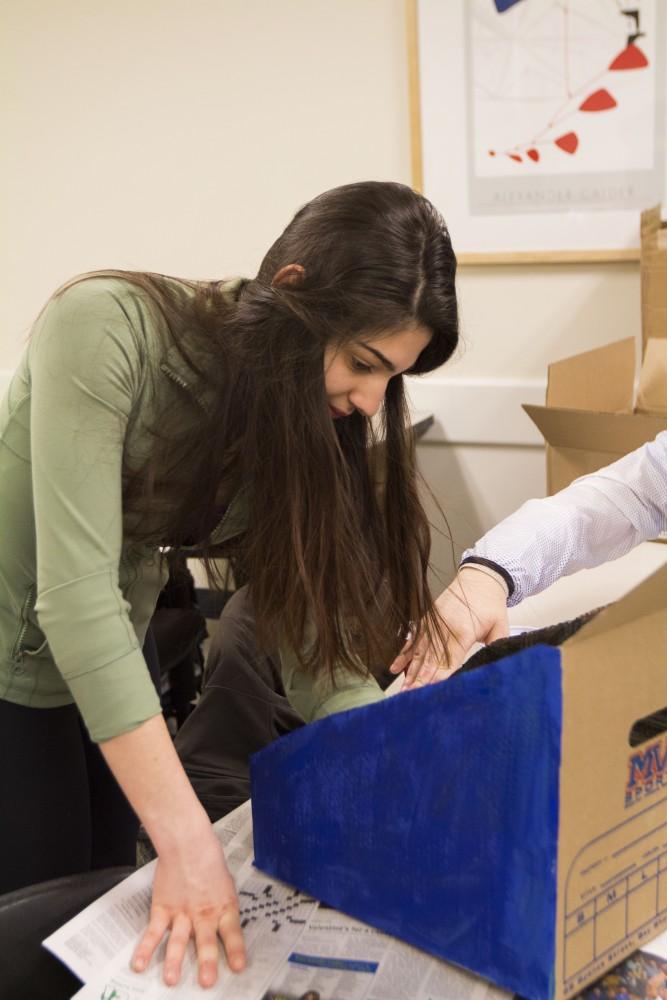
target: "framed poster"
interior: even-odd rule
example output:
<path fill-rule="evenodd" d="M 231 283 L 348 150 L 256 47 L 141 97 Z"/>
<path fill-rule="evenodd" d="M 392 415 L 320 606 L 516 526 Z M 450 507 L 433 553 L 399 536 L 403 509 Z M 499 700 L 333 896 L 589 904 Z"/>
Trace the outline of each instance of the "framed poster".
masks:
<path fill-rule="evenodd" d="M 461 262 L 637 259 L 639 251 L 639 212 L 662 201 L 665 176 L 664 142 L 666 133 L 664 0 L 408 0 L 413 138 L 413 181 L 443 212 Z"/>

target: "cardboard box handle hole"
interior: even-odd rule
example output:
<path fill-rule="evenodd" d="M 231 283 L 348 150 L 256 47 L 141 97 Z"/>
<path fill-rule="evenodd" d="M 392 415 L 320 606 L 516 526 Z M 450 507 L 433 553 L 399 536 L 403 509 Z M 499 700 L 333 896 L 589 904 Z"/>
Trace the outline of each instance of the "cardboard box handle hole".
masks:
<path fill-rule="evenodd" d="M 664 707 L 649 715 L 643 717 L 635 721 L 630 729 L 628 738 L 630 747 L 634 747 L 649 740 L 657 738 L 667 731 L 667 707 Z"/>

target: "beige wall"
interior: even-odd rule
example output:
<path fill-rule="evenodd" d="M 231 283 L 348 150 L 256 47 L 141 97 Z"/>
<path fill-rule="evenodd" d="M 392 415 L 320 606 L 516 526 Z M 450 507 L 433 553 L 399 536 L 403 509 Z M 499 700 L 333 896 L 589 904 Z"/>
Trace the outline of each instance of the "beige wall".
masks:
<path fill-rule="evenodd" d="M 3 277 L 0 371 L 14 368 L 32 319 L 51 290 L 71 274 L 102 266 L 137 267 L 199 277 L 252 272 L 264 251 L 301 203 L 325 188 L 364 177 L 410 182 L 407 62 L 403 0 L 117 0 L 110 4 L 98 0 L 25 1 L 1 6 L 0 88 L 3 94 L 3 189 L 9 192 L 0 270 Z M 636 266 L 599 266 L 467 268 L 459 276 L 466 352 L 445 372 L 438 389 L 446 413 L 447 401 L 456 400 L 457 423 L 484 411 L 498 379 L 514 380 L 517 394 L 543 378 L 547 361 L 636 332 L 639 326 L 639 282 Z M 490 419 L 455 434 L 453 444 L 438 443 L 448 428 L 419 449 L 425 475 L 449 513 L 458 549 L 528 496 L 543 491 L 543 456 L 528 429 L 524 443 L 507 444 L 503 419 Z M 445 573 L 450 562 L 446 546 L 436 541 L 436 560 Z M 459 382 L 459 394 L 448 391 L 450 381 Z"/>
<path fill-rule="evenodd" d="M 447 437 L 452 444 L 424 443 L 419 450 L 422 469 L 427 482 L 447 513 L 452 541 L 434 533 L 434 563 L 445 581 L 451 576 L 461 554 L 478 536 L 530 496 L 545 495 L 544 449 L 531 442 L 542 442 L 527 416 L 520 409 L 521 402 L 543 402 L 547 363 L 627 336 L 639 339 L 641 326 L 639 269 L 637 264 L 622 264 L 476 267 L 460 269 L 459 286 L 464 344 L 459 357 L 438 375 L 442 432 L 434 437 Z M 427 409 L 434 410 L 437 404 L 434 394 L 429 392 Z M 413 390 L 416 401 L 425 393 Z M 441 524 L 434 509 L 434 522 Z"/>
<path fill-rule="evenodd" d="M 319 191 L 346 181 L 368 177 L 409 179 L 407 87 L 402 0 L 139 0 L 65 0 L 52 4 L 37 0 L 2 5 L 1 92 L 11 95 L 4 112 L 3 157 L 12 193 L 1 269 L 5 279 L 0 367 L 15 364 L 26 327 L 50 289 L 72 273 L 105 265 L 145 268 L 204 277 L 251 271 L 297 208 Z"/>

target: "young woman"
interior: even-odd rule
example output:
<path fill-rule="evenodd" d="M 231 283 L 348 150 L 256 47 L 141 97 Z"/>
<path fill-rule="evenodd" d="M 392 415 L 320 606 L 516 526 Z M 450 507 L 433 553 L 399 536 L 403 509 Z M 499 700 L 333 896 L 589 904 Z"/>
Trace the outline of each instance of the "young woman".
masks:
<path fill-rule="evenodd" d="M 260 643 L 281 649 L 283 675 L 295 702 L 333 711 L 379 697 L 369 667 L 393 660 L 413 623 L 431 635 L 440 628 L 426 581 L 430 532 L 418 498 L 401 375 L 431 371 L 449 358 L 458 342 L 455 259 L 444 223 L 429 202 L 401 184 L 368 182 L 331 190 L 304 206 L 266 255 L 255 280 L 195 283 L 144 273 L 111 272 L 78 277 L 54 295 L 39 318 L 0 412 L 0 754 L 2 890 L 95 866 L 133 861 L 133 830 L 121 845 L 119 816 L 127 798 L 159 852 L 149 927 L 134 957 L 135 968 L 144 969 L 161 938 L 169 931 L 164 980 L 177 982 L 186 942 L 194 935 L 202 985 L 216 981 L 218 933 L 233 969 L 243 968 L 244 951 L 234 887 L 217 840 L 176 756 L 141 649 L 165 572 L 161 549 L 196 545 L 208 560 L 233 547 L 242 552 Z"/>

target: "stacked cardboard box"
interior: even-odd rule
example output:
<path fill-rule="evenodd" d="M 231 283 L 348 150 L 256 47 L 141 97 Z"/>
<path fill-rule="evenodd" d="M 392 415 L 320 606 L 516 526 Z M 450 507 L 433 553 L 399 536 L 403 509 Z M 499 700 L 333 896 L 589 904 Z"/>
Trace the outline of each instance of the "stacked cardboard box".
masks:
<path fill-rule="evenodd" d="M 547 486 L 550 494 L 562 489 L 579 476 L 598 470 L 650 440 L 667 427 L 667 226 L 661 223 L 659 206 L 641 214 L 642 359 L 638 375 L 638 391 L 635 401 L 635 343 L 631 338 L 549 365 L 546 406 L 523 406 L 545 438 L 547 446 Z"/>
<path fill-rule="evenodd" d="M 641 214 L 641 277 L 643 338 L 645 342 L 653 338 L 667 338 L 667 223 L 661 222 L 660 207 L 657 206 Z"/>

